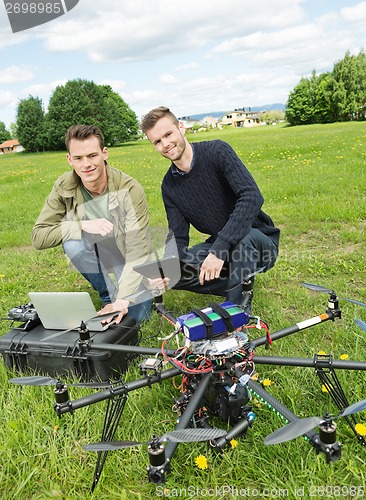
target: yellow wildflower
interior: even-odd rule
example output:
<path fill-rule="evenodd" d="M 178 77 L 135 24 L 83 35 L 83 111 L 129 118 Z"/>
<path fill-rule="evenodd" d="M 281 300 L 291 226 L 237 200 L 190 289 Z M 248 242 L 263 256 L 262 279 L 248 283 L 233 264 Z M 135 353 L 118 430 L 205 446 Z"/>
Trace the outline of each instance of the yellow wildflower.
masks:
<path fill-rule="evenodd" d="M 200 470 L 203 470 L 208 468 L 207 459 L 203 455 L 199 455 L 199 456 L 195 458 L 195 462 L 197 466 Z"/>
<path fill-rule="evenodd" d="M 329 389 L 327 386 L 323 384 L 322 387 L 322 392 L 326 393 L 330 391 L 328 390 L 332 390 L 332 386 L 329 386 Z"/>
<path fill-rule="evenodd" d="M 358 423 L 358 424 L 355 425 L 355 429 L 358 434 L 362 436 L 366 436 L 366 425 Z"/>
<path fill-rule="evenodd" d="M 230 442 L 231 448 L 234 449 L 238 446 L 238 444 L 237 440 L 233 439 Z"/>

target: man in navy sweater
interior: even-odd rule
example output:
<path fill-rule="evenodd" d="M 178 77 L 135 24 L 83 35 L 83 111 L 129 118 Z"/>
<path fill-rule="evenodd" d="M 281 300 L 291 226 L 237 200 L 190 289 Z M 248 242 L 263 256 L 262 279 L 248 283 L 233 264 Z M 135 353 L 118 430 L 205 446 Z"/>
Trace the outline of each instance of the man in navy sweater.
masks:
<path fill-rule="evenodd" d="M 254 179 L 230 145 L 222 140 L 217 140 L 189 143 L 185 135 L 184 126 L 168 108 L 162 106 L 152 110 L 143 117 L 141 128 L 157 151 L 172 162 L 162 182 L 162 195 L 170 231 L 174 234 L 180 259 L 198 266 L 199 273 L 180 280 L 174 287 L 200 293 L 207 293 L 224 296 L 228 301 L 243 305 L 243 284 L 248 276 L 259 270 L 266 271 L 273 267 L 277 258 L 280 232 L 274 225 L 270 217 L 261 210 L 264 199 Z M 190 225 L 207 237 L 205 241 L 189 248 Z M 246 295 L 246 308 L 249 313 L 252 293 Z M 255 277 L 251 277 L 252 288 Z"/>

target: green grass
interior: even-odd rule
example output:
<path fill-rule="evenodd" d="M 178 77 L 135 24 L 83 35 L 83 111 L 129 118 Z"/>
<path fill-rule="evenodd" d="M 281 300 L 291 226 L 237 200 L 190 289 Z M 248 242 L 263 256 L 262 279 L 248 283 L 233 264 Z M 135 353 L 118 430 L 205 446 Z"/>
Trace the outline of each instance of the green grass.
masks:
<path fill-rule="evenodd" d="M 224 139 L 234 147 L 256 179 L 265 197 L 265 210 L 282 230 L 280 254 L 277 264 L 271 271 L 257 277 L 253 311 L 268 323 L 272 332 L 324 312 L 327 301 L 326 295 L 309 291 L 300 285 L 300 281 L 314 282 L 336 290 L 340 296 L 366 301 L 365 225 L 366 215 L 366 131 L 363 122 L 291 128 L 277 126 L 243 130 L 229 129 L 192 136 L 190 140 Z M 104 403 L 93 405 L 58 419 L 53 409 L 52 388 L 19 387 L 8 384 L 11 374 L 1 361 L 0 494 L 3 499 L 88 498 L 111 499 L 163 497 L 163 491 L 147 481 L 145 469 L 148 464 L 146 450 L 137 448 L 109 454 L 99 485 L 92 496 L 90 490 L 96 455 L 82 451 L 82 445 L 99 440 L 103 421 Z M 218 454 L 206 444 L 180 445 L 172 461 L 172 470 L 165 486 L 168 497 L 203 499 L 208 487 L 227 487 L 216 498 L 228 499 L 234 497 L 233 488 L 262 492 L 266 490 L 271 498 L 280 498 L 280 490 L 287 490 L 289 499 L 300 497 L 296 492 L 304 486 L 305 496 L 356 498 L 351 487 L 365 488 L 366 450 L 356 441 L 345 422 L 338 421 L 338 438 L 343 444 L 341 459 L 330 464 L 301 438 L 276 446 L 265 446 L 262 439 L 284 423 L 267 406 L 255 408 L 256 420 L 245 438 L 239 439 L 237 447 Z M 0 314 L 5 317 L 10 308 L 27 301 L 30 290 L 90 290 L 88 284 L 75 272 L 70 271 L 60 248 L 38 252 L 31 247 L 30 236 L 32 227 L 55 179 L 69 167 L 63 152 L 55 153 L 7 155 L 0 157 L 0 211 L 1 215 Z M 341 301 L 343 319 L 326 323 L 274 342 L 270 352 L 258 347 L 257 353 L 311 358 L 322 349 L 338 360 L 343 353 L 356 360 L 366 360 L 365 333 L 355 325 L 354 318 L 366 319 L 366 309 Z M 173 399 L 178 393 L 169 380 L 161 384 L 134 392 L 128 400 L 116 439 L 148 440 L 153 432 L 160 434 L 174 428 L 176 416 L 171 410 Z M 273 382 L 269 391 L 301 417 L 338 412 L 329 396 L 323 392 L 313 369 L 256 365 L 261 380 L 268 378 Z M 165 227 L 165 216 L 160 194 L 160 183 L 168 163 L 156 153 L 146 140 L 110 150 L 110 163 L 137 178 L 145 189 L 150 209 L 151 223 L 159 237 Z M 209 297 L 185 292 L 169 291 L 164 297 L 166 305 L 177 315 L 208 304 Z M 350 404 L 366 397 L 364 372 L 339 371 Z M 160 320 L 155 314 L 142 332 L 145 337 L 154 336 L 153 345 L 158 346 L 157 334 L 170 332 L 170 324 L 164 323 L 160 333 Z M 207 457 L 209 468 L 201 472 L 194 464 L 195 457 L 201 454 Z M 139 373 L 136 361 L 129 369 L 125 380 L 133 380 Z M 71 396 L 75 398 L 88 393 L 87 389 L 73 388 Z M 0 333 L 5 335 L 10 325 L 4 320 L 0 325 Z M 356 418 L 365 424 L 366 418 L 364 411 Z M 199 235 L 192 231 L 192 241 L 199 241 Z M 98 306 L 97 295 L 92 291 L 92 296 Z"/>

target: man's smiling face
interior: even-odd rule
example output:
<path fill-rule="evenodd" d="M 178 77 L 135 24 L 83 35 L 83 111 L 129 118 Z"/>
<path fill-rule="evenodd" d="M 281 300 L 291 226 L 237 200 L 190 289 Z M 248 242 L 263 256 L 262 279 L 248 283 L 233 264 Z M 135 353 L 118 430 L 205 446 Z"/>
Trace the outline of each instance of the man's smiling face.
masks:
<path fill-rule="evenodd" d="M 108 157 L 108 150 L 105 146 L 102 150 L 100 144 L 98 137 L 92 136 L 90 138 L 83 140 L 71 139 L 69 146 L 69 152 L 67 155 L 67 160 L 81 179 L 84 185 L 93 184 L 104 181 L 105 177 L 105 162 Z"/>
<path fill-rule="evenodd" d="M 147 131 L 146 134 L 148 138 L 154 146 L 157 151 L 163 156 L 173 162 L 180 160 L 186 148 L 187 142 L 184 133 L 184 126 L 181 124 L 177 125 L 173 123 L 171 119 L 167 117 L 162 117 L 157 122 L 154 127 Z"/>

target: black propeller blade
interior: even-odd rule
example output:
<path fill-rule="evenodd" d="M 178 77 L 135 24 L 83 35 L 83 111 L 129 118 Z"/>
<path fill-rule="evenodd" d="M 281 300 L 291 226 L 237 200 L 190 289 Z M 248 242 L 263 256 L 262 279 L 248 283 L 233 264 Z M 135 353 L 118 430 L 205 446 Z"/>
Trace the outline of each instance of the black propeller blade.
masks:
<path fill-rule="evenodd" d="M 301 285 L 311 290 L 323 293 L 332 294 L 336 293 L 334 291 L 320 285 L 309 283 L 304 282 L 300 282 Z M 352 299 L 341 297 L 339 297 L 340 300 L 344 300 L 355 304 L 361 306 L 366 307 L 366 304 L 362 302 Z"/>
<path fill-rule="evenodd" d="M 126 441 L 103 441 L 98 443 L 88 444 L 83 446 L 84 450 L 89 451 L 94 451 L 98 452 L 103 451 L 109 451 L 127 448 L 144 444 L 147 445 L 153 442 L 161 443 L 166 442 L 174 442 L 179 443 L 194 442 L 207 441 L 225 436 L 227 431 L 220 429 L 190 428 L 184 429 L 175 430 L 165 434 L 159 438 L 154 438 L 148 442 Z"/>
<path fill-rule="evenodd" d="M 277 444 L 291 440 L 305 434 L 322 423 L 328 420 L 331 421 L 338 418 L 351 415 L 366 409 L 366 400 L 363 400 L 347 407 L 334 418 L 326 417 L 308 417 L 296 420 L 283 427 L 278 429 L 264 439 L 264 443 L 267 445 Z"/>
<path fill-rule="evenodd" d="M 321 423 L 323 419 L 319 417 L 309 417 L 297 420 L 296 420 L 283 427 L 278 429 L 264 439 L 264 443 L 267 445 L 277 444 L 291 440 L 296 438 L 308 432 Z"/>
<path fill-rule="evenodd" d="M 55 386 L 61 382 L 60 380 L 53 378 L 45 376 L 27 376 L 25 377 L 18 377 L 10 379 L 9 382 L 19 385 L 38 386 Z M 82 382 L 78 383 L 65 384 L 74 387 L 95 388 L 96 389 L 101 388 L 105 388 L 109 387 L 114 384 L 110 382 Z"/>
<path fill-rule="evenodd" d="M 343 410 L 336 418 L 351 415 L 366 409 L 366 400 L 362 400 L 362 401 L 354 403 Z"/>
<path fill-rule="evenodd" d="M 58 381 L 57 380 L 50 377 L 40 376 L 31 376 L 27 377 L 18 377 L 10 379 L 9 382 L 20 385 L 39 386 L 41 386 L 56 385 Z"/>

